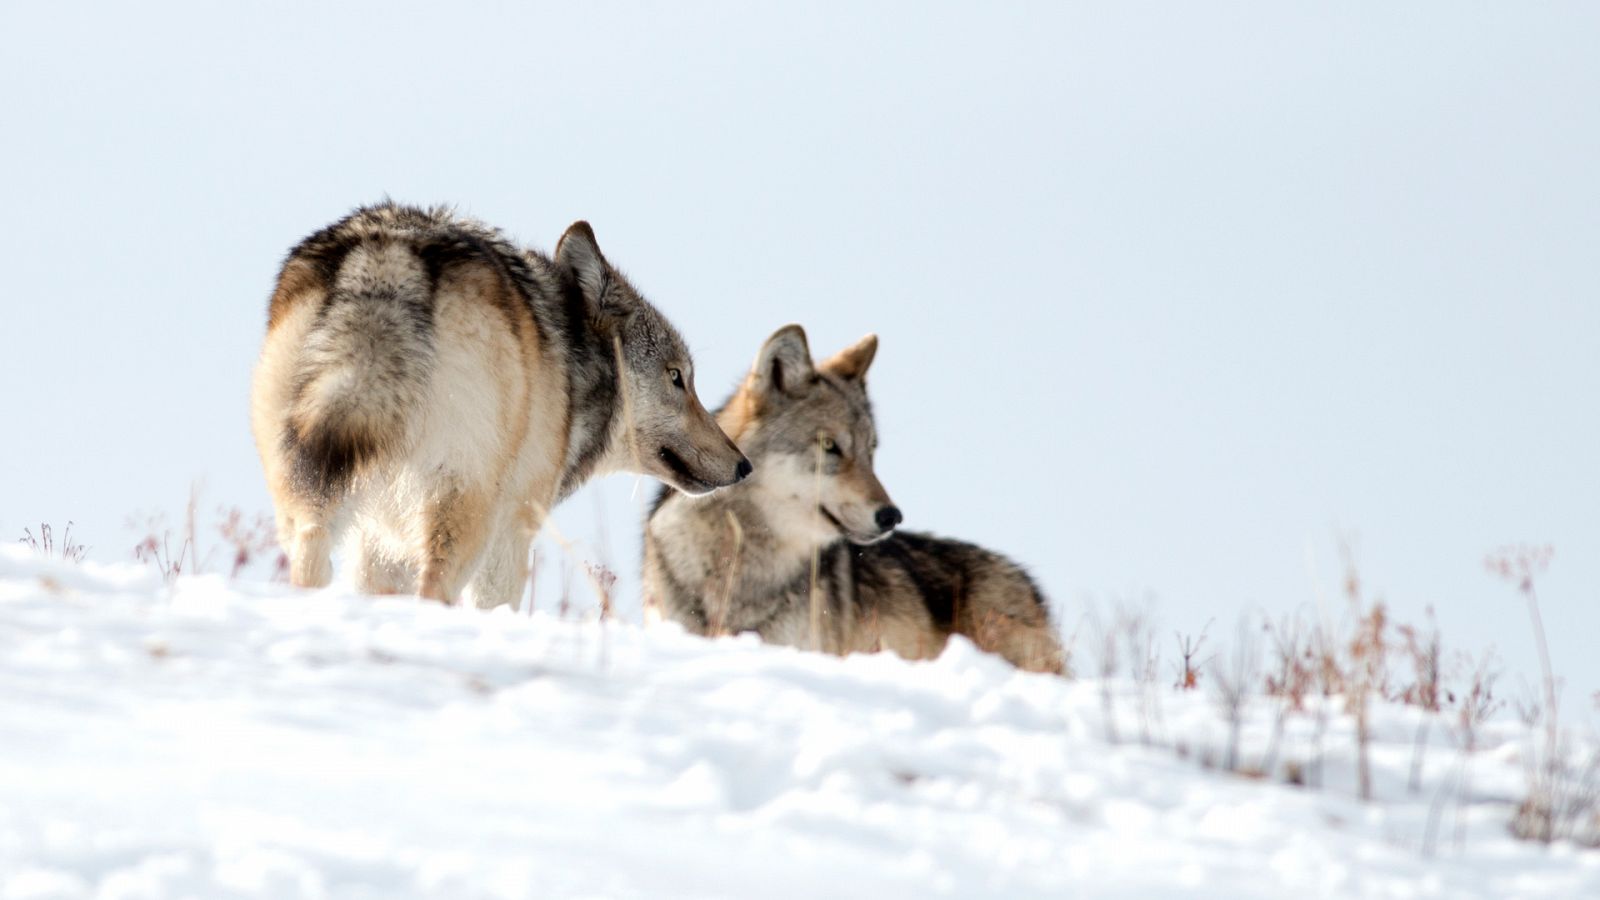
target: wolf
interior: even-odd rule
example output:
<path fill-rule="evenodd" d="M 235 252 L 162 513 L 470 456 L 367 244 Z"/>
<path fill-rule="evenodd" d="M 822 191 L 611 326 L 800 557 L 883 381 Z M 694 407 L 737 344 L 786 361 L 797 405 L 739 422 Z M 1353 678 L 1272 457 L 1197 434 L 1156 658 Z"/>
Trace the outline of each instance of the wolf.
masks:
<path fill-rule="evenodd" d="M 362 208 L 303 240 L 288 252 L 269 303 L 266 336 L 252 381 L 251 424 L 295 586 L 317 587 L 332 580 L 331 549 L 344 536 L 359 588 L 375 593 L 413 592 L 451 604 L 466 590 L 480 607 L 516 601 L 527 579 L 527 550 L 549 509 L 592 476 L 618 470 L 653 475 L 680 492 L 704 494 L 749 476 L 751 465 L 696 397 L 694 364 L 681 336 L 602 254 L 590 225 L 579 220 L 564 232 L 552 257 L 517 246 L 496 229 L 443 208 L 420 208 L 387 202 Z"/>
<path fill-rule="evenodd" d="M 642 582 L 646 607 L 698 634 L 753 632 L 770 642 L 841 654 L 888 649 L 912 659 L 936 656 L 955 633 L 1027 670 L 1064 673 L 1064 654 L 1041 591 L 1020 565 L 969 543 L 895 530 L 902 517 L 873 470 L 878 435 L 864 380 L 878 345 L 872 334 L 817 366 L 802 327 L 789 324 L 767 339 L 747 377 L 717 413 L 718 423 L 755 464 L 755 474 L 745 484 L 707 496 L 690 497 L 661 490 L 645 522 Z"/>

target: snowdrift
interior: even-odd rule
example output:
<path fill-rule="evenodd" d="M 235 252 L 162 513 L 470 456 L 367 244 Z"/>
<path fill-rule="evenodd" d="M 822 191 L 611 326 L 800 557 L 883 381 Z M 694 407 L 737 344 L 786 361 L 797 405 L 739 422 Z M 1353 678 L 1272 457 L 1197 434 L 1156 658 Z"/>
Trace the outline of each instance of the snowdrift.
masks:
<path fill-rule="evenodd" d="M 1350 722 L 1332 718 L 1319 791 L 1209 769 L 1227 733 L 1207 692 L 1160 689 L 1153 706 L 1140 706 L 1133 683 L 1110 683 L 1121 743 L 1107 741 L 1100 682 L 1021 674 L 957 640 L 938 661 L 912 665 L 886 655 L 836 659 L 733 639 L 706 641 L 673 630 L 466 609 L 198 577 L 167 584 L 142 569 L 49 562 L 10 548 L 0 552 L 0 897 L 707 897 L 1600 896 L 1600 852 L 1514 841 L 1505 828 L 1524 788 L 1525 729 L 1511 720 L 1491 722 L 1473 759 L 1470 796 L 1451 793 L 1463 757 L 1435 727 L 1419 794 L 1406 788 L 1418 711 L 1386 704 L 1376 715 L 1376 802 L 1354 799 Z M 1248 709 L 1244 751 L 1259 753 L 1270 731 L 1274 700 L 1256 697 Z M 1290 729 L 1282 758 L 1312 753 L 1304 729 Z M 1421 852 L 1430 827 L 1437 847 Z"/>

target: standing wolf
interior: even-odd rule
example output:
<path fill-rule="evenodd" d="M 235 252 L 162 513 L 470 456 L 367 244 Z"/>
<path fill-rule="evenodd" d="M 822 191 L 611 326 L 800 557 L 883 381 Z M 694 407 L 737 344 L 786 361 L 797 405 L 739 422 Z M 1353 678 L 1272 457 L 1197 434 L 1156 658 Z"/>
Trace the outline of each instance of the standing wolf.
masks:
<path fill-rule="evenodd" d="M 872 335 L 815 367 L 802 328 L 790 324 L 767 340 L 746 380 L 718 413 L 719 424 L 756 463 L 756 475 L 739 488 L 696 499 L 662 490 L 646 523 L 643 579 L 646 600 L 691 631 L 702 634 L 753 631 L 769 642 L 821 649 L 838 654 L 887 648 L 909 659 L 935 656 L 954 632 L 1026 669 L 1060 673 L 1064 654 L 1039 590 L 1021 567 L 998 555 L 967 543 L 893 530 L 902 517 L 873 472 L 876 430 L 863 379 L 878 344 Z"/>
<path fill-rule="evenodd" d="M 364 208 L 306 239 L 288 253 L 270 303 L 267 335 L 252 385 L 252 424 L 295 585 L 323 586 L 332 579 L 330 552 L 343 531 L 353 532 L 348 546 L 361 588 L 375 592 L 410 591 L 452 604 L 468 581 L 479 606 L 513 602 L 526 581 L 528 545 L 551 507 L 594 474 L 623 470 L 655 475 L 682 492 L 698 494 L 735 483 L 751 472 L 751 466 L 695 396 L 692 361 L 681 337 L 602 255 L 588 223 L 574 223 L 559 240 L 553 258 L 516 247 L 493 228 L 437 208 L 427 210 L 387 203 Z"/>

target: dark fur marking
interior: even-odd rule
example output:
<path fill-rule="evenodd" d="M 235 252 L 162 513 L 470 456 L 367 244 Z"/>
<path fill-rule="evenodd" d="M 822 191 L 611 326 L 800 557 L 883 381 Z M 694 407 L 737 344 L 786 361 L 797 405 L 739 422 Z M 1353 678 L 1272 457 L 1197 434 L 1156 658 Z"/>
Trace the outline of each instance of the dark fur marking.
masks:
<path fill-rule="evenodd" d="M 674 493 L 673 489 L 663 483 L 659 486 L 654 498 L 651 503 L 645 517 L 647 523 L 662 507 L 672 495 Z"/>
<path fill-rule="evenodd" d="M 413 248 L 422 262 L 428 279 L 430 296 L 434 291 L 441 276 L 451 266 L 472 263 L 488 266 L 507 290 L 494 292 L 493 303 L 506 316 L 508 327 L 514 332 L 520 332 L 524 324 L 518 311 L 526 311 L 538 322 L 532 299 L 540 290 L 520 253 L 499 238 L 490 239 L 462 229 L 448 229 L 420 241 Z M 536 327 L 536 331 L 544 338 L 543 332 Z"/>
<path fill-rule="evenodd" d="M 657 455 L 671 471 L 685 482 L 691 484 L 702 484 L 703 480 L 696 476 L 679 455 L 668 447 L 663 446 L 658 451 Z"/>
<path fill-rule="evenodd" d="M 383 449 L 372 439 L 340 431 L 334 423 L 322 422 L 314 425 L 310 432 L 302 437 L 292 425 L 286 425 L 282 440 L 292 462 L 291 476 L 297 488 L 307 496 L 325 500 L 343 492 L 360 467 Z"/>
<path fill-rule="evenodd" d="M 436 240 L 420 244 L 414 249 L 423 264 L 427 279 L 430 294 L 436 290 L 438 282 L 444 270 L 448 265 L 476 256 L 459 241 Z"/>
<path fill-rule="evenodd" d="M 897 532 L 882 541 L 864 548 L 865 553 L 874 553 L 894 563 L 905 573 L 919 593 L 935 624 L 942 630 L 949 631 L 955 626 L 957 609 L 965 584 L 969 581 L 965 566 L 945 558 L 937 552 L 937 544 L 956 543 L 910 532 Z"/>
<path fill-rule="evenodd" d="M 269 327 L 279 320 L 299 292 L 286 295 L 283 291 L 290 266 L 298 262 L 309 266 L 316 281 L 320 282 L 325 292 L 330 292 L 336 275 L 345 258 L 358 242 L 351 235 L 337 237 L 320 232 L 299 245 L 287 255 L 279 270 L 274 292 L 268 304 L 268 319 Z M 320 235 L 322 239 L 312 246 L 312 241 Z M 329 232 L 332 228 L 323 230 Z"/>

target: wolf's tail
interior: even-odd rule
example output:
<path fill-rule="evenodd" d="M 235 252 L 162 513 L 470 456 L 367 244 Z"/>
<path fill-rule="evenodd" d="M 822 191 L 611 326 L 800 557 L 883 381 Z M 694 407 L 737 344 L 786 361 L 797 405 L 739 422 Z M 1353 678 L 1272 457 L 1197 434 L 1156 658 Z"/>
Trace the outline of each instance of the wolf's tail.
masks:
<path fill-rule="evenodd" d="M 411 424 L 427 387 L 435 356 L 432 288 L 423 263 L 407 242 L 368 240 L 350 249 L 340 264 L 323 306 L 300 351 L 291 404 L 283 439 L 292 461 L 294 480 L 303 489 L 323 497 L 341 493 L 362 469 L 403 447 L 410 437 Z"/>

